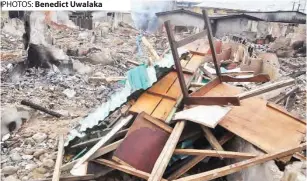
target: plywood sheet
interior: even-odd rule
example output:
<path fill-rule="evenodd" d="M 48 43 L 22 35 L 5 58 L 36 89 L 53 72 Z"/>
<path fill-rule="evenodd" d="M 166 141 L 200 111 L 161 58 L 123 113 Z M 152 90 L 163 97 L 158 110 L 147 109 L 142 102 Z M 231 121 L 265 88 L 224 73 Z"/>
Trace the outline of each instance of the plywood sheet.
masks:
<path fill-rule="evenodd" d="M 159 94 L 163 94 L 167 93 L 167 92 L 177 78 L 177 76 L 176 72 L 170 72 L 161 79 L 150 88 L 149 91 L 152 92 Z"/>
<path fill-rule="evenodd" d="M 286 148 L 293 147 L 299 145 L 306 133 L 305 127 L 306 125 L 289 116 L 269 107 L 266 107 L 267 101 L 257 98 L 253 97 L 241 101 L 241 106 L 234 106 L 232 110 L 223 118 L 219 124 L 220 125 L 225 128 L 246 140 L 255 145 L 261 149 L 269 153 L 281 150 Z M 207 96 L 232 96 L 241 93 L 239 89 L 233 86 L 223 83 L 217 86 L 204 95 Z"/>
<path fill-rule="evenodd" d="M 175 105 L 176 105 L 176 101 L 165 98 L 162 99 L 162 100 L 151 115 L 152 116 L 161 120 L 165 121 L 169 115 L 169 114 L 172 110 Z"/>
<path fill-rule="evenodd" d="M 149 173 L 151 172 L 154 165 L 168 138 L 169 138 L 169 134 L 164 130 L 156 125 L 148 121 L 143 117 L 145 113 L 143 112 L 139 114 L 130 128 L 125 138 L 116 150 L 114 154 L 114 157 L 121 160 L 127 164 L 139 170 Z"/>
<path fill-rule="evenodd" d="M 163 97 L 154 95 L 144 92 L 137 100 L 135 104 L 129 109 L 130 112 L 139 113 L 143 112 L 143 111 L 148 114 L 151 114 L 160 102 L 163 99 L 161 98 Z"/>

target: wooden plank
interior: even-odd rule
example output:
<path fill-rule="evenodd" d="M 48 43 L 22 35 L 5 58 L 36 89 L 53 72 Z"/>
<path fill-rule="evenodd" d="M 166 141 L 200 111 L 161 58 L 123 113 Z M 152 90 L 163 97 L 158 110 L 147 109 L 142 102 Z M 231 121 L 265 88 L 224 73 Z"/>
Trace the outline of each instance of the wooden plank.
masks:
<path fill-rule="evenodd" d="M 157 126 L 157 123 L 153 123 L 145 119 L 146 113 L 142 111 L 136 118 L 130 128 L 123 142 L 119 146 L 114 153 L 113 158 L 117 158 L 123 162 L 139 170 L 146 172 L 151 172 L 153 168 L 155 163 L 164 147 L 170 135 L 170 133 L 166 131 L 159 126 Z M 151 116 L 148 115 L 147 118 Z"/>
<path fill-rule="evenodd" d="M 90 160 L 95 159 L 103 155 L 115 150 L 123 140 L 122 138 L 121 140 L 119 140 L 109 145 L 103 147 L 97 150 L 89 159 Z M 73 167 L 80 159 L 76 159 L 78 160 L 75 160 L 71 162 L 65 164 L 61 166 L 61 171 L 64 171 L 72 169 Z"/>
<path fill-rule="evenodd" d="M 306 125 L 306 121 L 293 114 L 289 112 L 284 108 L 280 106 L 273 103 L 267 102 L 267 106 L 276 110 L 296 120 L 300 122 L 304 125 Z"/>
<path fill-rule="evenodd" d="M 203 56 L 193 55 L 189 62 L 184 66 L 184 68 L 192 72 L 196 72 L 199 67 L 203 62 L 204 64 L 204 58 Z"/>
<path fill-rule="evenodd" d="M 178 53 L 177 47 L 173 32 L 171 28 L 170 22 L 169 20 L 164 22 L 164 26 L 165 26 L 168 37 L 169 43 L 171 48 L 174 61 L 176 69 L 180 71 L 176 71 L 179 81 L 181 89 L 182 89 L 183 96 L 186 97 L 188 96 L 188 89 L 187 89 L 183 74 L 182 69 L 181 63 L 180 60 Z"/>
<path fill-rule="evenodd" d="M 188 105 L 228 105 L 230 104 L 238 106 L 240 105 L 240 101 L 238 97 L 206 97 L 194 96 L 190 96 L 185 99 L 185 104 Z"/>
<path fill-rule="evenodd" d="M 146 113 L 150 115 L 155 109 L 162 99 L 162 97 L 150 94 L 149 94 L 146 92 L 145 92 L 138 98 L 135 104 L 131 107 L 129 111 L 135 113 L 140 113 L 144 111 Z"/>
<path fill-rule="evenodd" d="M 193 93 L 189 95 L 193 96 L 202 96 L 204 95 L 212 89 L 221 83 L 219 79 L 217 78 L 214 79 L 207 83 L 207 84 L 196 91 Z"/>
<path fill-rule="evenodd" d="M 210 150 L 206 150 L 188 149 L 175 149 L 174 154 L 191 155 L 202 155 L 212 157 L 232 158 L 241 158 L 239 159 L 253 158 L 257 156 L 259 156 L 258 155 L 250 153 L 235 152 L 227 151 L 222 151 Z"/>
<path fill-rule="evenodd" d="M 299 87 L 298 86 L 294 87 L 294 88 L 290 90 L 285 93 L 281 93 L 283 94 L 281 97 L 274 101 L 275 104 L 277 104 L 281 102 L 286 99 L 286 98 L 294 93 L 299 90 Z"/>
<path fill-rule="evenodd" d="M 152 116 L 158 119 L 165 121 L 168 117 L 170 114 L 172 110 L 175 106 L 177 101 L 172 100 L 164 98 L 162 100 L 151 115 Z"/>
<path fill-rule="evenodd" d="M 82 157 L 80 159 L 73 168 L 77 168 L 78 167 L 88 160 L 91 156 L 109 140 L 113 137 L 116 133 L 117 132 L 128 123 L 130 122 L 133 117 L 134 116 L 130 115 L 120 120 L 119 123 L 114 126 L 110 132 L 109 132 L 96 144 Z"/>
<path fill-rule="evenodd" d="M 296 153 L 292 156 L 302 161 L 306 161 L 307 160 L 306 156 L 300 153 Z"/>
<path fill-rule="evenodd" d="M 171 133 L 173 129 L 169 126 L 163 122 L 152 117 L 146 114 L 144 114 L 144 118 L 154 124 L 158 126 L 164 130 L 169 133 Z"/>
<path fill-rule="evenodd" d="M 259 74 L 252 77 L 240 78 L 233 77 L 226 75 L 221 75 L 221 81 L 224 82 L 266 82 L 270 81 L 270 79 L 269 75 L 265 74 Z"/>
<path fill-rule="evenodd" d="M 220 68 L 217 61 L 217 57 L 215 45 L 213 38 L 211 26 L 211 24 L 209 20 L 209 18 L 206 10 L 202 10 L 203 18 L 205 22 L 205 24 L 207 31 L 209 43 L 213 61 L 215 67 L 216 73 L 216 74 L 219 78 L 222 83 Z"/>
<path fill-rule="evenodd" d="M 198 181 L 200 180 L 205 181 L 210 180 L 234 173 L 242 170 L 252 166 L 266 162 L 272 160 L 287 156 L 299 151 L 300 151 L 306 148 L 306 143 L 302 144 L 298 145 L 300 146 L 293 147 L 276 152 L 268 154 L 266 154 L 247 160 L 232 164 L 231 165 L 219 168 L 209 171 L 202 173 L 197 174 L 181 178 L 182 179 L 178 179 L 175 181 Z"/>
<path fill-rule="evenodd" d="M 224 150 L 209 128 L 204 126 L 201 126 L 202 129 L 204 133 L 204 135 L 212 147 L 216 150 L 220 151 L 224 151 Z"/>
<path fill-rule="evenodd" d="M 181 47 L 195 41 L 196 40 L 202 38 L 204 38 L 206 35 L 207 34 L 206 31 L 202 31 L 198 33 L 185 38 L 178 41 L 177 40 L 175 44 L 177 48 Z"/>
<path fill-rule="evenodd" d="M 172 97 L 168 96 L 170 95 L 165 94 L 152 92 L 149 90 L 146 91 L 146 92 L 153 95 L 159 96 L 163 98 L 168 99 L 175 101 L 176 101 L 176 98 Z"/>
<path fill-rule="evenodd" d="M 256 88 L 246 92 L 240 93 L 242 94 L 236 95 L 242 100 L 251 97 L 259 95 L 267 92 L 281 88 L 287 86 L 291 85 L 295 83 L 295 80 L 293 79 L 290 79 L 286 80 L 273 83 L 268 84 L 264 86 Z"/>
<path fill-rule="evenodd" d="M 166 94 L 167 92 L 173 84 L 176 79 L 177 79 L 177 75 L 176 72 L 173 71 L 169 73 L 162 78 L 157 82 L 150 88 L 148 90 L 151 92 L 159 94 Z"/>
<path fill-rule="evenodd" d="M 175 126 L 165 146 L 160 154 L 148 179 L 148 181 L 160 181 L 168 164 L 170 160 L 174 150 L 178 142 L 182 132 L 185 126 L 186 122 L 184 121 L 178 121 Z"/>
<path fill-rule="evenodd" d="M 54 170 L 53 174 L 52 181 L 59 181 L 60 179 L 60 175 L 61 173 L 60 168 L 62 164 L 63 155 L 64 151 L 64 137 L 65 136 L 61 135 L 59 136 L 58 149 L 57 157 Z"/>
<path fill-rule="evenodd" d="M 104 159 L 97 159 L 93 161 L 95 162 L 109 167 L 110 167 L 124 172 L 128 174 L 133 175 L 140 178 L 147 179 L 149 178 L 150 174 L 140 170 L 135 169 L 135 168 L 124 165 L 120 165 L 112 161 Z M 161 179 L 161 180 L 166 181 L 165 179 Z"/>
<path fill-rule="evenodd" d="M 230 112 L 219 122 L 219 125 L 239 136 L 244 139 L 253 144 L 267 153 L 271 153 L 291 146 L 293 147 L 299 145 L 305 136 L 306 132 L 305 125 L 293 118 L 274 109 L 267 106 L 267 101 L 254 97 L 250 97 L 252 98 L 245 99 L 241 101 L 241 106 L 234 106 Z M 240 93 L 240 89 L 225 83 L 222 83 L 212 89 L 203 96 L 226 96 L 237 95 Z"/>
<path fill-rule="evenodd" d="M 155 59 L 155 61 L 161 60 L 160 59 L 160 57 L 159 56 L 153 47 L 149 42 L 145 36 L 143 36 L 142 39 L 142 41 L 144 44 L 149 50 L 151 54 Z"/>
<path fill-rule="evenodd" d="M 184 165 L 179 169 L 172 173 L 167 179 L 169 180 L 173 180 L 178 178 L 192 168 L 198 163 L 207 157 L 208 156 L 200 155 L 195 157 L 187 163 Z M 222 145 L 224 144 L 232 138 L 233 138 L 234 135 L 233 134 L 229 132 L 220 139 L 219 140 L 219 144 Z"/>

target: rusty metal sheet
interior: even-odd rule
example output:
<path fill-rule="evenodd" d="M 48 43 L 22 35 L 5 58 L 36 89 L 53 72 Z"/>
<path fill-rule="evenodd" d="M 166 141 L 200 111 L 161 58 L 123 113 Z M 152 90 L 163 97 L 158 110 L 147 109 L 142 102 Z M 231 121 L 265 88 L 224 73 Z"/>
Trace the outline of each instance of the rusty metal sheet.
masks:
<path fill-rule="evenodd" d="M 149 173 L 151 172 L 158 157 L 164 146 L 166 142 L 169 137 L 169 133 L 168 133 L 161 128 L 154 124 L 148 121 L 143 117 L 146 113 L 143 112 L 139 114 L 130 128 L 124 140 L 116 150 L 113 157 L 117 160 L 121 160 L 122 162 L 131 166 L 139 170 Z"/>

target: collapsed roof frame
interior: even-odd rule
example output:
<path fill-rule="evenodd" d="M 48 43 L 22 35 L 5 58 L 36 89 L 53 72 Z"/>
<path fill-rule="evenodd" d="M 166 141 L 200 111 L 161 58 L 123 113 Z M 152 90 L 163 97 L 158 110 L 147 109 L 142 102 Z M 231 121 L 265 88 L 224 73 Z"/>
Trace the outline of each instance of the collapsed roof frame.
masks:
<path fill-rule="evenodd" d="M 180 58 L 178 52 L 178 48 L 195 41 L 206 35 L 206 31 L 204 30 L 198 33 L 185 38 L 178 41 L 175 40 L 173 32 L 171 31 L 171 27 L 170 20 L 164 22 L 164 23 L 168 37 L 169 42 L 174 60 L 176 70 L 180 85 L 183 96 L 183 101 L 185 104 L 196 105 L 226 105 L 230 104 L 238 106 L 240 105 L 240 99 L 238 96 L 226 97 L 211 97 L 189 96 L 188 89 L 185 83 L 183 71 L 180 61 Z M 207 31 L 208 38 L 212 56 L 216 72 L 217 78 L 211 81 L 207 84 L 200 88 L 204 91 L 207 92 L 219 84 L 223 82 L 266 82 L 270 80 L 270 77 L 266 74 L 259 74 L 255 76 L 251 77 L 243 78 L 238 78 L 225 75 L 222 75 L 217 60 L 216 52 L 213 40 L 212 32 L 209 18 L 206 10 L 203 10 L 202 12 Z"/>

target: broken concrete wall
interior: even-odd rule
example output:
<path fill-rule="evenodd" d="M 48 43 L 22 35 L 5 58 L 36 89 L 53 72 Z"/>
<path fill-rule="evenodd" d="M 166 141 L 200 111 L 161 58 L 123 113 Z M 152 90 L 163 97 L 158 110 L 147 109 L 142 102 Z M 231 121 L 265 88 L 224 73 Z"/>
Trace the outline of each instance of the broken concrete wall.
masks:
<path fill-rule="evenodd" d="M 230 18 L 228 19 L 220 19 L 216 21 L 216 31 L 215 36 L 218 38 L 222 38 L 223 36 L 232 35 L 237 35 L 242 36 L 242 32 L 245 31 L 249 31 L 248 21 L 250 21 L 246 18 Z"/>
<path fill-rule="evenodd" d="M 159 25 L 162 26 L 164 22 L 169 20 L 171 21 L 171 25 L 176 26 L 183 26 L 192 27 L 196 27 L 200 29 L 203 29 L 204 27 L 204 22 L 203 18 L 194 16 L 189 14 L 183 13 L 175 13 L 173 14 L 167 14 L 159 17 Z"/>

